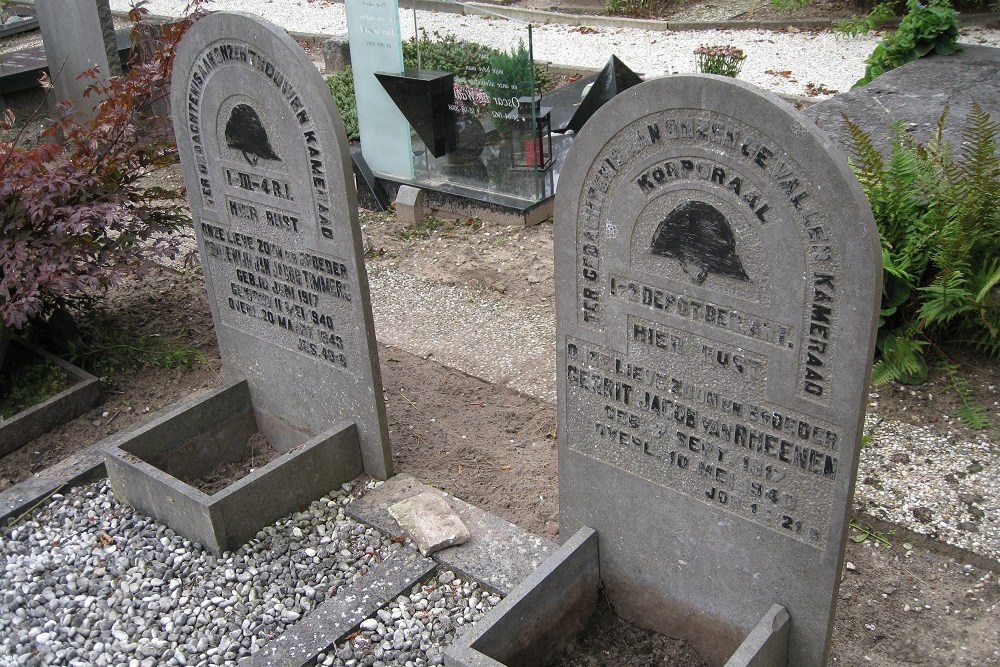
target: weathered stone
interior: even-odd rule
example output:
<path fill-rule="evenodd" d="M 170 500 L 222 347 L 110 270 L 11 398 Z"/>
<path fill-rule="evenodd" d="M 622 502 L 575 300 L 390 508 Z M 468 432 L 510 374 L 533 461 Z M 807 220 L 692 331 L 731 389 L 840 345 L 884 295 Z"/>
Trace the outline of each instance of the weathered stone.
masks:
<path fill-rule="evenodd" d="M 78 80 L 78 75 L 97 66 L 99 71 L 98 80 L 122 74 L 109 0 L 38 0 L 35 4 L 40 24 L 50 76 L 53 82 L 55 98 L 58 102 L 69 98 L 77 104 L 77 109 L 86 114 L 91 114 L 100 97 L 92 95 L 84 98 L 84 90 L 94 83 L 95 79 L 85 77 Z"/>
<path fill-rule="evenodd" d="M 790 614 L 788 665 L 822 666 L 827 653 L 853 490 L 881 284 L 879 240 L 867 202 L 846 162 L 823 133 L 790 106 L 741 82 L 710 76 L 676 76 L 645 82 L 618 95 L 594 115 L 574 144 L 561 177 L 555 226 L 560 503 L 561 535 L 589 526 L 599 533 L 601 579 L 615 610 L 638 624 L 688 639 L 715 666 L 724 663 L 776 603 Z"/>
<path fill-rule="evenodd" d="M 353 178 L 344 126 L 323 79 L 294 40 L 273 24 L 250 16 L 218 12 L 199 20 L 182 40 L 175 65 L 172 95 L 176 134 L 223 363 L 228 374 L 248 380 L 258 425 L 273 447 L 284 451 L 346 419 L 357 423 L 365 471 L 380 479 L 392 475 L 392 465 Z"/>
<path fill-rule="evenodd" d="M 349 41 L 347 34 L 341 34 L 325 39 L 322 43 L 322 48 L 324 56 L 324 66 L 327 73 L 343 70 L 351 66 L 351 61 Z"/>
<path fill-rule="evenodd" d="M 924 57 L 883 74 L 865 86 L 848 91 L 807 108 L 804 113 L 838 142 L 847 139 L 844 116 L 871 134 L 876 146 L 887 156 L 890 146 L 890 126 L 895 121 L 903 121 L 905 131 L 923 144 L 933 138 L 940 116 L 947 105 L 949 111 L 943 135 L 956 149 L 961 143 L 961 131 L 974 101 L 981 105 L 994 121 L 1000 119 L 1000 78 L 996 75 L 1000 68 L 1000 49 L 963 44 L 962 49 L 953 55 Z"/>
<path fill-rule="evenodd" d="M 481 582 L 487 589 L 506 595 L 547 559 L 556 546 L 549 540 L 532 534 L 498 517 L 450 495 L 447 501 L 469 529 L 471 536 L 470 541 L 460 547 L 445 549 L 434 554 L 434 559 L 444 567 Z M 399 523 L 387 512 L 389 506 L 432 488 L 405 474 L 399 474 L 347 505 L 346 511 L 348 515 L 393 536 L 400 533 Z"/>
<path fill-rule="evenodd" d="M 439 492 L 427 491 L 393 504 L 389 508 L 389 513 L 399 524 L 404 533 L 416 543 L 421 553 L 426 556 L 450 546 L 465 544 L 470 538 L 470 532 L 462 521 Z"/>
<path fill-rule="evenodd" d="M 409 227 L 414 227 L 423 222 L 425 216 L 424 203 L 424 192 L 422 189 L 407 185 L 402 185 L 396 193 L 395 208 L 397 221 L 402 223 Z"/>

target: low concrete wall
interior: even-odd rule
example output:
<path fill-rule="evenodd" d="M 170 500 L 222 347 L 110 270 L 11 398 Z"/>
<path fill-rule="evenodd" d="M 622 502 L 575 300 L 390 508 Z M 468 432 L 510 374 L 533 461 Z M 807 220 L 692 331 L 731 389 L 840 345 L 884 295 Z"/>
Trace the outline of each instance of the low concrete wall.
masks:
<path fill-rule="evenodd" d="M 20 346 L 22 353 L 27 352 L 59 366 L 75 380 L 72 386 L 45 401 L 19 413 L 0 423 L 0 456 L 6 455 L 56 427 L 74 419 L 88 411 L 100 402 L 101 394 L 101 386 L 98 378 L 47 352 L 18 336 L 12 336 L 8 350 L 8 356 L 15 354 Z"/>
<path fill-rule="evenodd" d="M 582 528 L 519 585 L 470 632 L 462 635 L 445 651 L 445 666 L 450 667 L 495 667 L 501 665 L 515 665 L 519 667 L 544 667 L 571 645 L 595 609 L 600 581 L 597 534 L 592 529 Z"/>
<path fill-rule="evenodd" d="M 210 496 L 168 473 L 164 469 L 192 471 L 190 466 L 178 466 L 173 458 L 191 459 L 193 439 L 200 435 L 217 445 L 217 461 L 233 455 L 226 438 L 237 439 L 241 450 L 253 417 L 253 408 L 247 383 L 241 381 L 215 391 L 194 405 L 177 409 L 136 431 L 105 452 L 105 463 L 113 491 L 119 499 L 217 554 L 238 548 L 265 526 L 281 517 L 298 510 L 363 472 L 356 425 L 349 422 L 341 423 Z M 211 452 L 198 450 L 198 470 L 205 469 Z"/>

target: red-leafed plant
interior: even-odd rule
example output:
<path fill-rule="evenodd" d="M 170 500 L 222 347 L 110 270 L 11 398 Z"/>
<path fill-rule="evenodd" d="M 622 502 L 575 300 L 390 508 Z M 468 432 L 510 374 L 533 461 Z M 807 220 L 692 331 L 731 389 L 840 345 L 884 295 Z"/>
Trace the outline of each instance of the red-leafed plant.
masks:
<path fill-rule="evenodd" d="M 170 234 L 186 221 L 182 188 L 166 189 L 149 184 L 147 176 L 176 159 L 176 149 L 168 121 L 153 112 L 154 105 L 167 97 L 174 53 L 183 33 L 199 13 L 204 0 L 191 0 L 184 20 L 155 31 L 146 22 L 146 0 L 137 0 L 129 13 L 134 25 L 132 59 L 126 75 L 100 80 L 95 69 L 78 75 L 94 79 L 86 94 L 100 100 L 93 115 L 76 114 L 72 101 L 55 105 L 55 120 L 36 141 L 24 135 L 24 125 L 17 126 L 9 109 L 0 121 L 0 332 L 5 327 L 17 331 L 31 320 L 93 288 L 109 288 L 126 276 L 144 272 L 152 259 L 177 253 Z"/>

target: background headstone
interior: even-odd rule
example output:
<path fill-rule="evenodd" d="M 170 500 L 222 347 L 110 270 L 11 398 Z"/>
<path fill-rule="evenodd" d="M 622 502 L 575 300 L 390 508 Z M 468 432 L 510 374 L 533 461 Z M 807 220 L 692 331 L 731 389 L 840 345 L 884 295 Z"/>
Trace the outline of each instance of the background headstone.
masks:
<path fill-rule="evenodd" d="M 76 79 L 79 74 L 96 66 L 100 69 L 100 78 L 121 75 L 122 71 L 114 29 L 109 0 L 37 0 L 35 4 L 40 24 L 50 75 L 53 81 L 56 102 L 68 99 L 75 101 L 82 112 L 89 114 L 101 99 L 94 96 L 84 97 L 84 90 L 95 82 L 90 78 Z"/>
<path fill-rule="evenodd" d="M 326 72 L 331 73 L 345 69 L 351 65 L 349 39 L 347 34 L 341 34 L 325 39 L 322 43 L 322 48 L 324 56 L 324 65 Z"/>
<path fill-rule="evenodd" d="M 833 617 L 855 477 L 881 284 L 879 239 L 867 202 L 847 164 L 826 136 L 788 105 L 745 84 L 714 76 L 676 76 L 643 83 L 620 93 L 590 119 L 567 158 L 556 202 L 556 255 L 560 535 L 569 536 L 585 525 L 599 532 L 601 579 L 616 611 L 640 625 L 689 640 L 713 664 L 722 664 L 773 603 L 785 606 L 792 617 L 788 664 L 806 667 L 824 664 Z"/>
<path fill-rule="evenodd" d="M 184 39 L 175 63 L 172 96 L 176 134 L 219 344 L 227 373 L 247 378 L 261 431 L 278 450 L 300 445 L 299 432 L 315 435 L 346 419 L 357 423 L 365 471 L 383 479 L 393 472 L 352 172 L 344 126 L 324 81 L 297 44 L 282 29 L 248 14 L 214 13 L 198 21 Z"/>

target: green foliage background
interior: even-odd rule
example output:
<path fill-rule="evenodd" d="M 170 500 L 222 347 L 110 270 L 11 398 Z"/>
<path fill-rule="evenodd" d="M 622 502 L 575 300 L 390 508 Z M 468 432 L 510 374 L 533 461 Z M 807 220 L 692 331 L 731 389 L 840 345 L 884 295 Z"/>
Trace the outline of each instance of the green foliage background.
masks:
<path fill-rule="evenodd" d="M 884 276 L 878 344 L 881 357 L 873 369 L 873 382 L 922 383 L 928 376 L 926 354 L 931 347 L 946 343 L 965 345 L 1000 361 L 1000 160 L 997 156 L 997 140 L 1000 128 L 979 105 L 974 103 L 962 129 L 962 145 L 956 154 L 942 137 L 948 109 L 940 117 L 935 135 L 927 145 L 919 145 L 905 131 L 902 121 L 893 126 L 891 154 L 884 160 L 868 134 L 848 120 L 853 167 L 871 205 L 881 236 Z"/>

